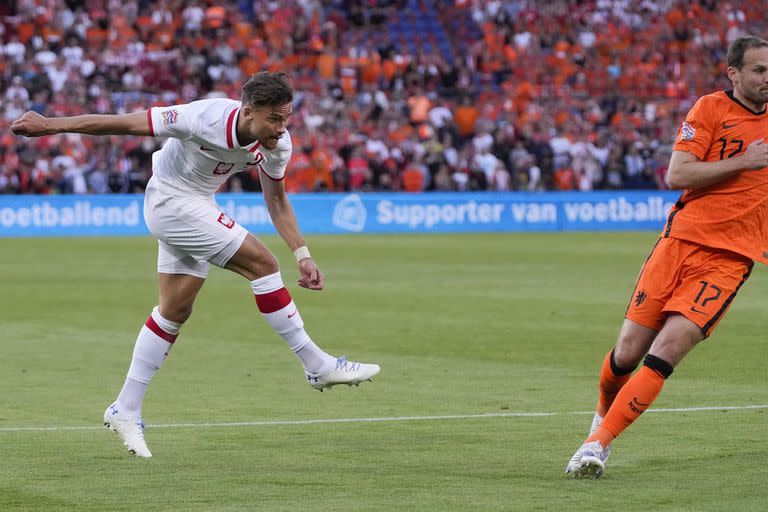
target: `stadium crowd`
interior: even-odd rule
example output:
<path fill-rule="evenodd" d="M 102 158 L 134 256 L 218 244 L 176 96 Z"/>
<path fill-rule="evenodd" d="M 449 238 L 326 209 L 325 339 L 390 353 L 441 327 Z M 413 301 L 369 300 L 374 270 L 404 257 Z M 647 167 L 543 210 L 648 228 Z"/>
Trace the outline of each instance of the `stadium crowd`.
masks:
<path fill-rule="evenodd" d="M 741 33 L 764 35 L 764 1 L 579 0 L 265 0 L 222 2 L 203 0 L 18 0 L 0 7 L 0 190 L 5 193 L 100 193 L 141 192 L 151 173 L 150 157 L 162 141 L 151 138 L 91 137 L 70 134 L 28 139 L 11 135 L 8 124 L 29 109 L 48 116 L 128 112 L 215 96 L 237 97 L 245 78 L 262 69 L 290 73 L 297 93 L 290 130 L 295 151 L 285 179 L 289 191 L 450 190 L 582 190 L 628 188 L 662 188 L 670 150 L 678 126 L 697 96 L 727 87 L 720 67 L 727 45 Z M 227 182 L 228 191 L 258 190 L 258 176 L 240 173 Z"/>

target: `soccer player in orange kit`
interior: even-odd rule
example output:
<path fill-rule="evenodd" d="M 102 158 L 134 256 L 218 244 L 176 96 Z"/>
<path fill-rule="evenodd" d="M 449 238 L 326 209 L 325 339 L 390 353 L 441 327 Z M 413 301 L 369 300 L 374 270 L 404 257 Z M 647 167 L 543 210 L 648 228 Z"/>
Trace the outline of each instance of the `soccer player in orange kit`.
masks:
<path fill-rule="evenodd" d="M 605 357 L 599 379 L 599 399 L 589 436 L 569 461 L 566 471 L 575 478 L 586 477 L 597 478 L 603 473 L 613 440 L 650 407 L 674 369 L 691 349 L 710 335 L 749 276 L 755 261 L 768 263 L 768 147 L 764 140 L 768 133 L 768 41 L 750 35 L 734 40 L 727 53 L 727 73 L 734 90 L 718 92 L 701 97 L 692 108 L 678 131 L 667 179 L 671 188 L 685 190 L 671 211 L 661 235 L 641 271 L 627 310 L 626 317 L 614 349 Z M 644 357 L 643 366 L 632 376 L 633 371 Z"/>

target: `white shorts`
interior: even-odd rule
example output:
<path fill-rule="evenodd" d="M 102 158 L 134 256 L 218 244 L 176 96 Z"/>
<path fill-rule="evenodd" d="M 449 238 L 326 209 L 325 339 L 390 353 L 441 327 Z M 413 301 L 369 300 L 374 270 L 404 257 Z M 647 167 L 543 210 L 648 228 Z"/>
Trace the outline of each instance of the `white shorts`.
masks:
<path fill-rule="evenodd" d="M 159 273 L 183 274 L 206 278 L 211 263 L 223 268 L 240 247 L 248 233 L 246 229 L 222 212 L 213 197 L 205 197 L 188 195 L 152 177 L 146 188 L 144 204 L 144 217 L 149 230 L 158 240 L 159 247 L 157 268 Z"/>

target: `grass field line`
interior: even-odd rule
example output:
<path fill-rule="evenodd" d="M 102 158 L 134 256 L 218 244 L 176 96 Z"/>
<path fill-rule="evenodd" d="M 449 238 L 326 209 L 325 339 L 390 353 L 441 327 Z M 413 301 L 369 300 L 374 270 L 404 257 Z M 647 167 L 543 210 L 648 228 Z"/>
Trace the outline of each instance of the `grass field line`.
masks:
<path fill-rule="evenodd" d="M 333 418 L 298 420 L 274 420 L 235 422 L 181 423 L 159 424 L 149 424 L 147 428 L 219 428 L 294 425 L 303 425 L 349 423 L 397 422 L 414 421 L 434 421 L 489 418 L 543 417 L 570 415 L 593 415 L 595 410 L 587 411 L 553 412 L 508 412 L 473 414 L 438 415 L 353 418 Z M 768 409 L 768 404 L 764 405 L 720 406 L 709 406 L 674 408 L 666 408 L 648 409 L 646 413 L 684 412 L 729 411 Z M 72 431 L 102 429 L 102 426 L 68 426 L 50 427 L 19 426 L 15 427 L 0 427 L 0 432 Z"/>

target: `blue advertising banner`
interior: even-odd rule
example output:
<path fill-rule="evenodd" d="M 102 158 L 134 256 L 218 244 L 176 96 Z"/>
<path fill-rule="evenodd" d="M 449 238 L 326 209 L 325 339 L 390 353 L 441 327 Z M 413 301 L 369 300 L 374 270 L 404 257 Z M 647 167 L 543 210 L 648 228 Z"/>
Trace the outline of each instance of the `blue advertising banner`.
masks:
<path fill-rule="evenodd" d="M 387 193 L 343 194 L 294 194 L 290 198 L 304 233 L 395 233 L 555 231 L 661 230 L 669 210 L 679 196 L 679 192 L 661 191 L 621 191 L 614 192 L 490 193 L 436 193 L 414 194 Z M 143 195 L 71 195 L 67 196 L 0 196 L 0 237 L 140 235 L 149 234 L 143 219 Z M 256 234 L 274 233 L 267 210 L 260 194 L 219 194 L 217 199 L 222 211 Z"/>

